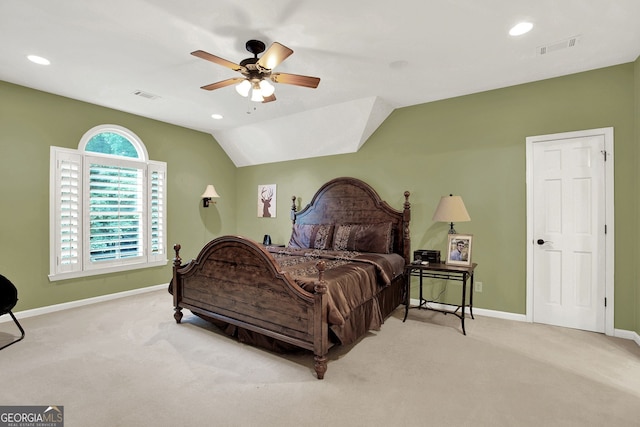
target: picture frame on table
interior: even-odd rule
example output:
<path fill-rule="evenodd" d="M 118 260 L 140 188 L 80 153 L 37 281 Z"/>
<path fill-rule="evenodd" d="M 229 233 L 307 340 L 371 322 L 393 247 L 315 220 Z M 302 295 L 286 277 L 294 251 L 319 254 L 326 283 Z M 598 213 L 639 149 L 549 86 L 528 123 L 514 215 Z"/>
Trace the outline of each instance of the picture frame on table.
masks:
<path fill-rule="evenodd" d="M 473 235 L 467 234 L 448 234 L 447 258 L 446 263 L 452 265 L 467 266 L 471 266 L 472 252 Z"/>

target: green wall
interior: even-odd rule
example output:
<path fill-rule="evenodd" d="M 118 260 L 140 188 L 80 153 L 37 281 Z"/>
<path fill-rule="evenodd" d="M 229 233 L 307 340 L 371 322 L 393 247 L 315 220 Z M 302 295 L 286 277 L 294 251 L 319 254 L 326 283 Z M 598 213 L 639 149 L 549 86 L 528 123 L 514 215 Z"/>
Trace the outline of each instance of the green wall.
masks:
<path fill-rule="evenodd" d="M 259 240 L 265 232 L 271 234 L 274 242 L 287 242 L 290 231 L 288 212 L 291 194 L 300 196 L 305 206 L 319 185 L 336 176 L 353 176 L 367 181 L 394 207 L 401 208 L 405 189 L 411 191 L 412 217 L 411 230 L 412 248 L 445 249 L 448 224 L 431 222 L 431 217 L 441 196 L 451 193 L 462 196 L 473 221 L 456 225 L 457 232 L 474 234 L 474 261 L 479 264 L 475 279 L 483 282 L 483 292 L 474 295 L 474 305 L 486 309 L 524 314 L 526 307 L 526 219 L 525 137 L 529 136 L 614 126 L 616 239 L 615 296 L 615 328 L 637 331 L 636 310 L 638 305 L 636 275 L 636 242 L 638 234 L 636 176 L 638 154 L 634 115 L 634 63 L 618 66 L 527 84 L 399 109 L 392 114 L 357 153 L 241 168 L 237 172 L 237 194 L 247 193 L 254 197 L 238 199 L 238 229 L 248 236 Z M 277 219 L 256 218 L 255 195 L 258 184 L 278 184 Z"/>
<path fill-rule="evenodd" d="M 411 191 L 412 217 L 411 230 L 412 248 L 445 249 L 448 225 L 430 221 L 440 196 L 452 193 L 462 196 L 473 221 L 456 225 L 458 232 L 474 234 L 474 261 L 478 263 L 477 280 L 483 281 L 483 292 L 475 294 L 474 305 L 485 309 L 524 314 L 526 305 L 526 218 L 525 137 L 530 136 L 613 126 L 615 134 L 615 329 L 640 331 L 640 298 L 637 281 L 638 195 L 640 151 L 640 63 L 636 62 L 558 78 L 398 109 L 388 118 L 357 153 L 237 168 L 209 135 L 74 100 L 0 82 L 0 145 L 2 149 L 0 191 L 4 208 L 0 215 L 0 272 L 13 280 L 20 289 L 18 311 L 168 282 L 172 266 L 52 283 L 48 282 L 48 220 L 49 145 L 75 148 L 84 132 L 97 124 L 112 123 L 132 129 L 145 142 L 151 158 L 168 162 L 168 243 L 182 243 L 182 259 L 194 258 L 205 242 L 218 235 L 239 233 L 259 241 L 268 233 L 276 243 L 287 243 L 291 228 L 289 213 L 292 195 L 299 196 L 298 209 L 306 205 L 320 184 L 339 176 L 353 176 L 367 181 L 394 207 L 401 208 L 405 189 Z M 277 184 L 277 218 L 257 218 L 257 188 L 259 184 Z M 202 208 L 198 198 L 207 183 L 213 183 L 222 197 L 209 209 Z"/>
<path fill-rule="evenodd" d="M 185 260 L 194 257 L 202 246 L 214 236 L 236 232 L 235 209 L 235 190 L 236 168 L 224 152 L 210 135 L 125 113 L 6 83 L 0 81 L 0 192 L 2 207 L 0 211 L 0 272 L 11 280 L 19 289 L 19 301 L 15 311 L 19 311 L 165 283 L 171 278 L 172 243 L 181 243 L 185 249 L 181 255 Z M 138 135 L 146 145 L 150 159 L 168 162 L 167 190 L 169 262 L 167 266 L 49 283 L 49 146 L 76 148 L 83 134 L 95 125 L 110 123 L 126 127 Z M 203 209 L 199 198 L 208 183 L 213 183 L 221 196 L 219 202 L 211 208 Z"/>

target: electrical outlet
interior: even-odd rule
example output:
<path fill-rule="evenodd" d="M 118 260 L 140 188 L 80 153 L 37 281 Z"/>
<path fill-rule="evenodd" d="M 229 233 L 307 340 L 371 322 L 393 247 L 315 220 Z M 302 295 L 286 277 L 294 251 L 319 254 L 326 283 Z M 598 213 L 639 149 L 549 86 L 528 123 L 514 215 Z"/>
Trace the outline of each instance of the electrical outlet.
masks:
<path fill-rule="evenodd" d="M 483 287 L 483 283 L 479 281 L 475 281 L 477 282 L 474 282 L 475 286 L 475 292 L 482 292 Z"/>

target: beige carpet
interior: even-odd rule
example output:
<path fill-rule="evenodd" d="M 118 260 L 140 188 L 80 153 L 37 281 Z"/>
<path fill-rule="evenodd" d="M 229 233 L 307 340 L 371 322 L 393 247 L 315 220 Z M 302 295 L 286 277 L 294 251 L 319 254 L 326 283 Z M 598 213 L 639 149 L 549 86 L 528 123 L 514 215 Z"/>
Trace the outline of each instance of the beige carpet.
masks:
<path fill-rule="evenodd" d="M 64 405 L 66 427 L 87 426 L 442 426 L 625 426 L 640 425 L 640 349 L 634 342 L 576 330 L 481 317 L 467 321 L 467 337 L 461 334 L 458 318 L 438 313 L 412 310 L 406 323 L 401 322 L 403 311 L 400 307 L 378 332 L 373 332 L 352 347 L 332 349 L 325 380 L 315 380 L 312 356 L 306 353 L 283 356 L 237 343 L 187 312 L 181 325 L 174 323 L 170 295 L 164 291 L 155 292 L 20 320 L 27 333 L 26 339 L 0 352 L 0 405 Z M 14 330 L 12 323 L 0 323 L 0 344 L 8 342 Z"/>

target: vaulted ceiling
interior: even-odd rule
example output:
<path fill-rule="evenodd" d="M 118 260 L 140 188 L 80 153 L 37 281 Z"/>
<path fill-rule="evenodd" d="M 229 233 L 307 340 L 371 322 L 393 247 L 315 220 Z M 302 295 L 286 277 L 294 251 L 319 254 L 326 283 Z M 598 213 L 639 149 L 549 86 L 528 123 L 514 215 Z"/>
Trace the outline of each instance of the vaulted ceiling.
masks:
<path fill-rule="evenodd" d="M 407 106 L 634 61 L 640 53 L 640 0 L 476 0 L 422 1 L 412 0 L 351 2 L 342 0 L 307 1 L 137 0 L 1 0 L 0 11 L 0 80 L 116 109 L 212 134 L 237 166 L 244 166 L 357 151 L 394 109 Z M 231 69 L 190 55 L 192 51 L 203 50 L 235 63 L 253 56 L 244 48 L 248 39 L 282 43 L 294 51 L 275 71 L 321 77 L 317 89 L 275 83 L 276 102 L 256 103 L 240 96 L 231 86 L 207 92 L 199 87 L 241 75 Z M 529 33 L 514 37 L 507 33 L 520 20 L 535 24 Z M 51 60 L 49 66 L 40 66 L 26 60 L 31 53 Z M 212 114 L 221 114 L 223 119 L 212 119 Z"/>

